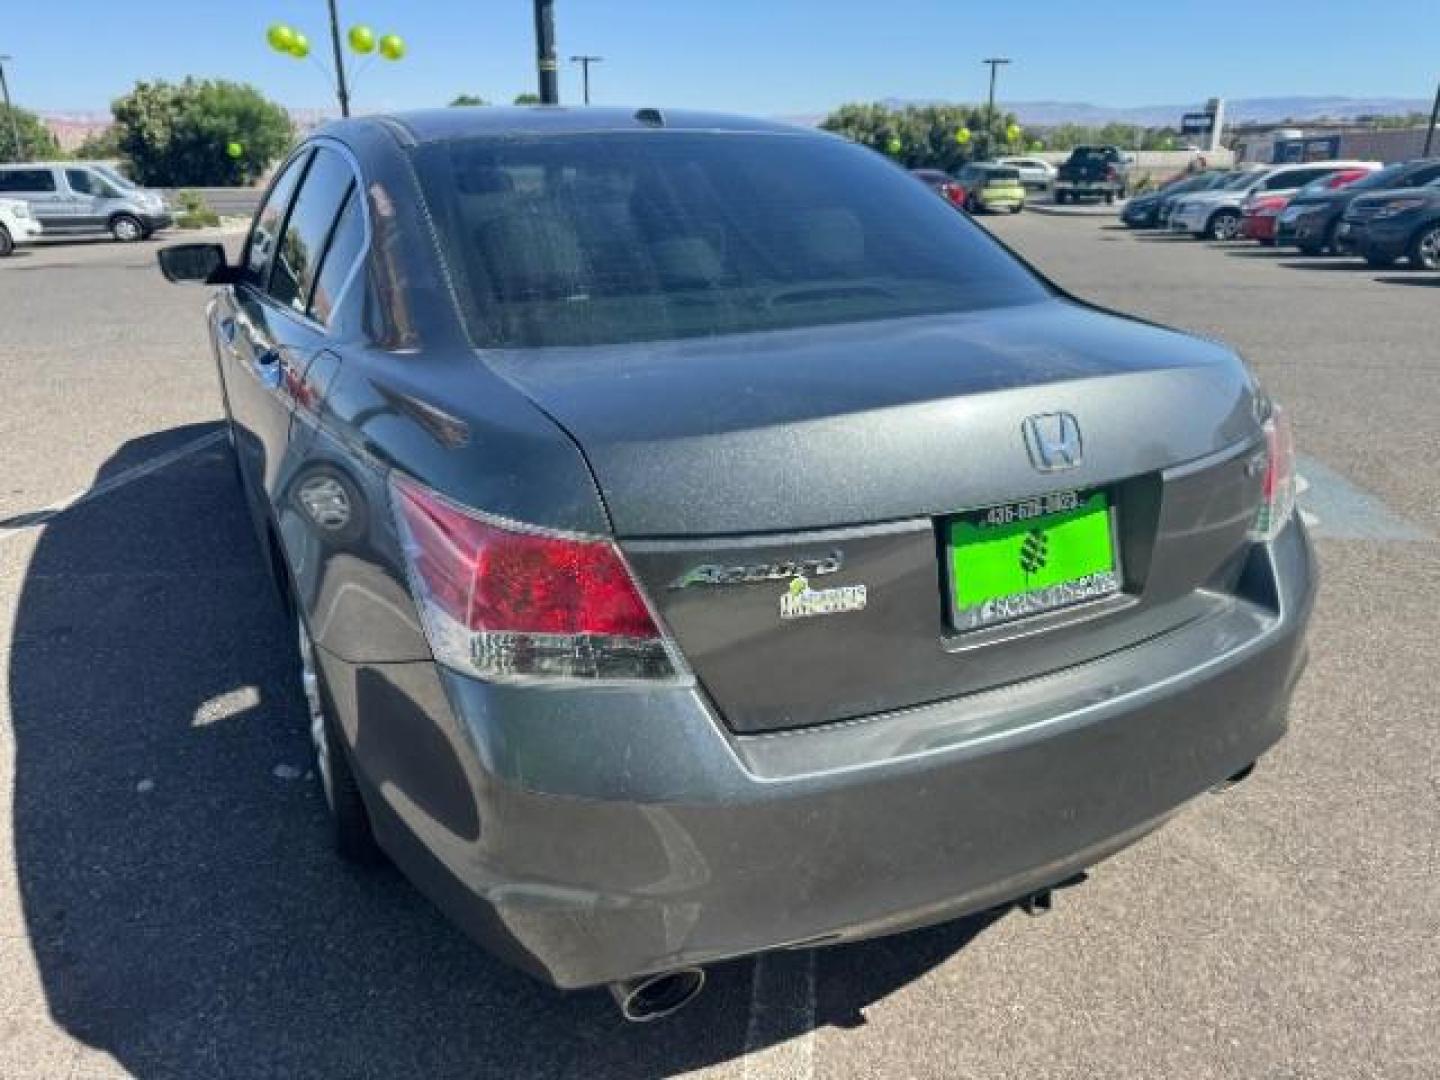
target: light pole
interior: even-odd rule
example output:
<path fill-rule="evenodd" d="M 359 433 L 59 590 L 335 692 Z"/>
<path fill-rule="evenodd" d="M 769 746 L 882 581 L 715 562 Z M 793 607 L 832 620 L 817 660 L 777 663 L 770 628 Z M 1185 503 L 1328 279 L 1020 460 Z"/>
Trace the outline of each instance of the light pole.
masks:
<path fill-rule="evenodd" d="M 583 99 L 585 105 L 590 104 L 590 67 L 592 63 L 603 62 L 604 56 L 582 54 L 569 57 L 572 63 L 578 63 L 582 65 Z"/>
<path fill-rule="evenodd" d="M 553 15 L 554 0 L 534 0 L 534 11 L 537 55 L 538 87 L 541 104 L 554 105 L 559 103 Z"/>
<path fill-rule="evenodd" d="M 4 64 L 12 59 L 11 55 L 3 54 L 0 58 L 0 93 L 3 93 L 3 100 L 10 122 L 13 144 L 14 161 L 24 161 L 24 156 L 17 116 L 12 106 L 4 70 Z"/>
<path fill-rule="evenodd" d="M 995 118 L 995 93 L 997 73 L 999 66 L 1008 65 L 1012 62 L 1009 58 L 994 57 L 981 61 L 990 67 L 989 95 L 987 111 L 986 140 L 986 156 L 991 158 L 994 138 Z"/>
<path fill-rule="evenodd" d="M 1430 157 L 1437 125 L 1440 121 L 1440 87 L 1437 87 L 1437 92 L 1427 132 L 1423 157 L 1428 158 Z"/>
<path fill-rule="evenodd" d="M 341 44 L 340 28 L 336 0 L 328 0 L 328 10 L 335 70 L 337 96 L 342 118 L 348 118 L 350 114 L 350 98 Z"/>

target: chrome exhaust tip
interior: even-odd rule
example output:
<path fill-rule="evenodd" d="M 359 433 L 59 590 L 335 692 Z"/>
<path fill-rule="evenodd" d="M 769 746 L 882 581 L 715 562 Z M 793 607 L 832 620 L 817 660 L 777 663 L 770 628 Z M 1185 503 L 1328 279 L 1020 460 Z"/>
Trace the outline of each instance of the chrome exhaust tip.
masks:
<path fill-rule="evenodd" d="M 608 989 L 626 1020 L 639 1023 L 658 1020 L 677 1012 L 697 996 L 705 984 L 705 974 L 702 968 L 690 967 L 664 973 L 610 983 Z"/>

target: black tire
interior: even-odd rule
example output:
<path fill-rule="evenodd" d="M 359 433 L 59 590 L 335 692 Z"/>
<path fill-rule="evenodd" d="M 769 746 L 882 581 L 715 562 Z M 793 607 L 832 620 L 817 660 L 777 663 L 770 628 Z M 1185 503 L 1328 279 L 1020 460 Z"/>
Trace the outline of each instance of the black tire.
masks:
<path fill-rule="evenodd" d="M 0 257 L 8 257 L 13 253 L 15 245 L 13 239 L 5 226 L 0 225 Z"/>
<path fill-rule="evenodd" d="M 1413 238 L 1408 250 L 1409 264 L 1416 270 L 1440 271 L 1440 223 L 1433 222 L 1421 228 Z"/>
<path fill-rule="evenodd" d="M 1301 254 L 1308 257 L 1317 257 L 1323 254 L 1325 249 L 1323 246 L 1317 246 L 1313 244 L 1300 244 L 1296 246 Z"/>
<path fill-rule="evenodd" d="M 1206 225 L 1204 237 L 1209 240 L 1232 240 L 1238 237 L 1241 224 L 1241 215 L 1233 210 L 1223 210 L 1213 214 Z"/>
<path fill-rule="evenodd" d="M 1024 208 L 1024 204 L 1018 204 L 1011 207 L 1010 212 L 1012 215 L 1021 213 Z"/>
<path fill-rule="evenodd" d="M 296 614 L 292 617 L 296 627 L 302 688 L 307 708 L 306 717 L 316 758 L 316 768 L 329 813 L 333 845 L 344 860 L 361 865 L 374 865 L 382 859 L 364 802 L 350 762 L 349 750 L 334 717 L 333 701 L 303 617 Z"/>
<path fill-rule="evenodd" d="M 967 194 L 965 198 L 964 208 L 968 214 L 974 215 L 978 214 L 980 209 L 978 202 L 972 194 Z"/>
<path fill-rule="evenodd" d="M 1370 267 L 1378 269 L 1392 268 L 1397 260 L 1393 256 L 1370 253 L 1365 253 L 1363 256 L 1364 260 Z"/>
<path fill-rule="evenodd" d="M 1107 205 L 1113 205 L 1116 200 L 1116 193 L 1112 191 L 1107 191 L 1104 195 L 1104 200 Z"/>
<path fill-rule="evenodd" d="M 1328 253 L 1334 255 L 1341 255 L 1342 251 L 1339 241 L 1339 229 L 1341 222 L 1337 219 L 1326 230 L 1322 253 Z"/>
<path fill-rule="evenodd" d="M 1054 202 L 1058 205 L 1064 205 L 1067 201 L 1069 196 L 1068 192 L 1057 190 L 1054 194 Z"/>
<path fill-rule="evenodd" d="M 109 223 L 109 230 L 113 238 L 118 242 L 126 243 L 137 242 L 145 238 L 145 229 L 142 222 L 132 214 L 121 213 L 113 216 Z"/>

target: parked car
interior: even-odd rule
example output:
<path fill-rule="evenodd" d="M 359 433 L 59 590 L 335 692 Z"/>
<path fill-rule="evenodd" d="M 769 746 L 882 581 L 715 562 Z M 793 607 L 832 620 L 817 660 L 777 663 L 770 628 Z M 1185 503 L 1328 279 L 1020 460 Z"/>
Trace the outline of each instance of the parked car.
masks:
<path fill-rule="evenodd" d="M 143 239 L 173 223 L 173 215 L 160 194 L 133 187 L 124 188 L 95 166 L 72 162 L 0 164 L 0 197 L 23 200 L 49 235 L 111 234 L 118 241 L 130 242 Z"/>
<path fill-rule="evenodd" d="M 1128 156 L 1114 146 L 1081 146 L 1075 148 L 1066 162 L 1059 166 L 1054 183 L 1054 197 L 1056 204 L 1093 197 L 1112 203 L 1118 198 L 1124 198 L 1127 193 L 1130 167 Z"/>
<path fill-rule="evenodd" d="M 934 169 L 913 169 L 911 174 L 944 199 L 958 208 L 964 206 L 964 191 L 952 176 L 942 170 Z"/>
<path fill-rule="evenodd" d="M 1422 159 L 1393 165 L 1374 172 L 1337 191 L 1309 188 L 1297 193 L 1277 222 L 1277 242 L 1283 245 L 1295 245 L 1305 254 L 1313 256 L 1329 251 L 1338 253 L 1342 248 L 1336 235 L 1346 211 L 1356 197 L 1380 191 L 1401 190 L 1422 186 L 1440 178 L 1440 159 Z"/>
<path fill-rule="evenodd" d="M 1217 240 L 1232 240 L 1240 235 L 1245 201 L 1253 196 L 1289 196 L 1308 183 L 1342 169 L 1361 167 L 1378 167 L 1378 163 L 1358 161 L 1330 161 L 1321 163 L 1289 164 L 1259 169 L 1246 173 L 1232 185 L 1187 195 L 1178 200 L 1171 213 L 1169 228 L 1173 231 L 1192 233 L 1195 237 Z"/>
<path fill-rule="evenodd" d="M 1252 195 L 1244 204 L 1241 235 L 1265 245 L 1274 245 L 1276 241 L 1277 221 L 1292 199 L 1290 195 L 1278 193 Z M 1297 191 L 1295 197 L 1314 191 L 1336 191 L 1341 190 L 1378 170 L 1377 167 L 1341 169 L 1312 181 Z"/>
<path fill-rule="evenodd" d="M 1358 253 L 1373 267 L 1386 267 L 1405 257 L 1415 269 L 1440 270 L 1440 178 L 1421 187 L 1401 188 L 1360 195 L 1351 202 L 1342 219 L 1336 238 L 1344 249 Z"/>
<path fill-rule="evenodd" d="M 985 211 L 1021 213 L 1026 201 L 1026 192 L 1016 168 L 991 163 L 972 163 L 962 167 L 956 175 L 956 182 L 960 190 L 963 208 L 973 214 Z"/>
<path fill-rule="evenodd" d="M 1294 457 L 1287 420 L 1230 348 L 1074 301 L 878 156 L 828 134 L 727 116 L 598 108 L 450 109 L 339 121 L 306 138 L 277 171 L 236 264 L 219 244 L 181 244 L 159 253 L 166 277 L 215 285 L 205 315 L 245 499 L 291 624 L 290 650 L 339 846 L 356 857 L 382 850 L 466 930 L 533 975 L 564 988 L 609 984 L 626 1017 L 649 1020 L 682 1006 L 703 984 L 703 965 L 766 951 L 867 938 L 1038 895 L 1151 831 L 1187 802 L 1245 773 L 1283 734 L 1316 583 L 1310 544 L 1294 508 Z"/>
<path fill-rule="evenodd" d="M 1232 170 L 1217 174 L 1214 182 L 1195 188 L 1195 192 L 1205 192 L 1236 188 L 1243 186 L 1248 182 L 1249 173 L 1244 170 Z M 1191 192 L 1166 194 L 1162 199 L 1157 214 L 1157 228 L 1169 230 L 1175 204 Z"/>
<path fill-rule="evenodd" d="M 40 236 L 44 227 L 30 214 L 27 204 L 19 200 L 0 197 L 0 257 L 7 257 L 12 254 L 17 244 L 26 243 Z"/>
<path fill-rule="evenodd" d="M 1028 191 L 1047 191 L 1053 186 L 1057 170 L 1053 165 L 1043 159 L 1031 157 L 1002 157 L 996 160 L 997 164 L 1013 167 L 1017 169 L 1022 183 Z"/>
<path fill-rule="evenodd" d="M 1141 229 L 1155 228 L 1161 225 L 1162 212 L 1172 200 L 1190 192 L 1208 190 L 1223 182 L 1233 174 L 1227 171 L 1207 171 L 1173 181 L 1152 192 L 1129 199 L 1120 215 L 1121 222 L 1130 228 Z"/>

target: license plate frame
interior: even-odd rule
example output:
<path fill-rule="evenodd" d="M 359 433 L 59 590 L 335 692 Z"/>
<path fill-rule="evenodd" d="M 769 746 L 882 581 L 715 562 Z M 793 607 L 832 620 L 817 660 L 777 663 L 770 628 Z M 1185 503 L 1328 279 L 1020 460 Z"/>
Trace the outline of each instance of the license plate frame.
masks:
<path fill-rule="evenodd" d="M 941 541 L 949 629 L 958 634 L 969 634 L 1110 599 L 1124 592 L 1117 493 L 1112 487 L 1063 491 L 982 507 L 951 515 L 943 522 Z"/>

